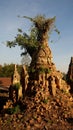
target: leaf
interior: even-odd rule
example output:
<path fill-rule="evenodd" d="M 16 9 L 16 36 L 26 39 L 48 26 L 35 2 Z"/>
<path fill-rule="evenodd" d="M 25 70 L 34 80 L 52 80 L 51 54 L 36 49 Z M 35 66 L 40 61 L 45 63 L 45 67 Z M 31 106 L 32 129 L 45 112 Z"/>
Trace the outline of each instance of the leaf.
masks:
<path fill-rule="evenodd" d="M 22 33 L 22 30 L 19 28 L 18 27 L 18 32 Z"/>
<path fill-rule="evenodd" d="M 59 35 L 60 33 L 61 32 L 57 29 L 53 30 L 58 33 Z"/>

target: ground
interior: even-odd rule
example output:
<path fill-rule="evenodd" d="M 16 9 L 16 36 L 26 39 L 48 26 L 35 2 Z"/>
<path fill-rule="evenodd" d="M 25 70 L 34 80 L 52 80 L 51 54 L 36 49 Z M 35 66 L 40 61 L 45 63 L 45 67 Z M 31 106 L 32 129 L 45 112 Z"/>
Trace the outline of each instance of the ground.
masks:
<path fill-rule="evenodd" d="M 55 97 L 54 97 L 51 95 L 50 94 L 47 100 L 37 100 L 39 101 L 34 100 L 34 97 L 26 97 L 26 99 L 24 100 L 19 101 L 13 109 L 4 110 L 3 107 L 7 100 L 8 100 L 9 96 L 8 92 L 0 92 L 0 130 L 33 130 L 73 130 L 73 100 L 72 96 L 68 93 L 62 92 L 61 90 L 57 90 L 57 93 Z"/>

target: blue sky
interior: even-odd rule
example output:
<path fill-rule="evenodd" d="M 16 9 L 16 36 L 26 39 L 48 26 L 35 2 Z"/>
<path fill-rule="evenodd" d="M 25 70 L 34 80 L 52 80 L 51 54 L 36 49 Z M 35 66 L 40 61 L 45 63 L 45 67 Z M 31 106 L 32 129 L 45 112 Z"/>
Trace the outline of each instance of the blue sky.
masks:
<path fill-rule="evenodd" d="M 34 17 L 39 14 L 44 15 L 48 18 L 56 16 L 56 20 L 55 24 L 60 32 L 60 36 L 59 41 L 58 38 L 59 36 L 54 33 L 52 33 L 52 35 L 50 37 L 51 40 L 54 40 L 54 43 L 50 43 L 50 41 L 49 40 L 49 45 L 52 51 L 53 55 L 53 62 L 55 63 L 57 70 L 59 70 L 63 72 L 67 72 L 70 61 L 71 56 L 73 56 L 73 0 L 0 0 L 0 64 L 4 65 L 2 64 L 6 63 L 8 64 L 13 63 L 17 63 L 21 64 L 21 59 L 20 55 L 21 51 L 19 48 L 20 47 L 11 48 L 11 49 L 5 46 L 4 43 L 9 40 L 13 40 L 17 33 L 17 29 L 20 28 L 22 28 L 26 33 L 30 29 L 31 23 L 29 20 L 16 17 L 19 15 L 22 16 L 27 16 Z"/>

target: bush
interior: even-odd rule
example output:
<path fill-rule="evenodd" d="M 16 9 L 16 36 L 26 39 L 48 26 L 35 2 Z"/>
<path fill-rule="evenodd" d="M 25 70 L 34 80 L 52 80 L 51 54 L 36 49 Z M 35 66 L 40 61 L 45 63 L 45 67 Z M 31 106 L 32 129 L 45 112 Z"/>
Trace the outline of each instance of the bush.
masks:
<path fill-rule="evenodd" d="M 17 105 L 16 106 L 12 108 L 8 108 L 7 111 L 8 114 L 15 114 L 20 112 L 20 107 L 21 106 Z"/>
<path fill-rule="evenodd" d="M 19 90 L 20 86 L 20 83 L 15 83 L 17 84 L 13 84 L 13 88 L 17 90 Z"/>
<path fill-rule="evenodd" d="M 41 67 L 39 69 L 39 73 L 50 73 L 51 70 L 49 68 L 45 68 Z"/>

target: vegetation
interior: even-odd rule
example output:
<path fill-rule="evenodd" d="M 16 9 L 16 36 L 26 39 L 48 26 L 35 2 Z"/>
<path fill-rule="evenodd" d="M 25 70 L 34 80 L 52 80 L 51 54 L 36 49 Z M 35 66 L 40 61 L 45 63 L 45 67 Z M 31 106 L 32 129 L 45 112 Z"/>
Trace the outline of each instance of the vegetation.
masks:
<path fill-rule="evenodd" d="M 3 65 L 4 66 L 0 65 L 0 77 L 12 77 L 14 73 L 14 66 L 16 65 L 12 64 L 5 64 Z M 18 65 L 18 71 L 20 74 L 21 70 L 21 65 Z"/>
<path fill-rule="evenodd" d="M 12 108 L 8 108 L 7 111 L 8 114 L 16 114 L 20 112 L 20 107 L 21 106 L 17 105 L 16 106 Z"/>
<path fill-rule="evenodd" d="M 20 83 L 15 83 L 17 84 L 13 84 L 12 87 L 17 90 L 19 90 L 20 86 Z"/>
<path fill-rule="evenodd" d="M 46 68 L 40 67 L 39 69 L 39 73 L 50 73 L 52 71 L 48 68 Z"/>
<path fill-rule="evenodd" d="M 42 36 L 43 32 L 45 35 L 45 32 L 50 32 L 47 34 L 50 34 L 52 30 L 56 31 L 59 35 L 60 32 L 56 29 L 56 26 L 54 24 L 56 18 L 55 17 L 46 19 L 45 16 L 37 15 L 39 16 L 34 17 L 36 18 L 32 18 L 24 16 L 22 17 L 25 18 L 26 18 L 33 22 L 33 24 L 30 30 L 30 34 L 29 35 L 25 33 L 25 32 L 20 29 L 18 29 L 18 33 L 14 40 L 12 41 L 7 41 L 7 46 L 11 48 L 11 47 L 15 47 L 16 45 L 20 46 L 20 48 L 24 50 L 21 55 L 26 55 L 28 53 L 31 57 L 32 59 L 32 55 L 33 57 L 35 51 L 37 51 L 39 46 L 39 42 L 42 41 Z"/>

